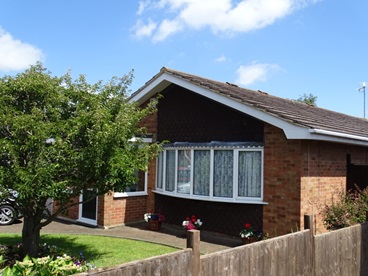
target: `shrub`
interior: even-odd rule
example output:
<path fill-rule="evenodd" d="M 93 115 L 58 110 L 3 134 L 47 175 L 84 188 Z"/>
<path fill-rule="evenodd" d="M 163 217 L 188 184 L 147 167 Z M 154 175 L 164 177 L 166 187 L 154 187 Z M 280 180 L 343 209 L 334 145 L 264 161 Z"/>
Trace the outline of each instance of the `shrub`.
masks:
<path fill-rule="evenodd" d="M 59 249 L 54 246 L 50 246 L 46 244 L 39 245 L 39 254 L 38 258 L 32 258 L 28 256 L 22 258 L 21 255 L 22 244 L 18 244 L 14 246 L 10 246 L 0 245 L 0 275 L 6 276 L 15 275 L 70 275 L 93 269 L 96 267 L 86 262 L 82 253 L 75 257 L 64 254 Z"/>
<path fill-rule="evenodd" d="M 334 230 L 350 226 L 359 223 L 366 222 L 366 214 L 368 210 L 368 187 L 361 191 L 357 186 L 356 190 L 347 192 L 348 193 L 340 192 L 337 194 L 337 198 L 333 197 L 330 205 L 325 205 L 321 213 L 325 225 L 328 230 Z"/>

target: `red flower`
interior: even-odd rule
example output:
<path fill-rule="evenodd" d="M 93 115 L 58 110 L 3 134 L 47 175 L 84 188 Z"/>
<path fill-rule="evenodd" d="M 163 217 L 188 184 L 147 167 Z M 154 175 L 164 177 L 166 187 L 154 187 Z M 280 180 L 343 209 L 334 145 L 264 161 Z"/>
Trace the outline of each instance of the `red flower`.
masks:
<path fill-rule="evenodd" d="M 244 226 L 246 229 L 250 228 L 252 226 L 248 223 L 245 223 Z"/>

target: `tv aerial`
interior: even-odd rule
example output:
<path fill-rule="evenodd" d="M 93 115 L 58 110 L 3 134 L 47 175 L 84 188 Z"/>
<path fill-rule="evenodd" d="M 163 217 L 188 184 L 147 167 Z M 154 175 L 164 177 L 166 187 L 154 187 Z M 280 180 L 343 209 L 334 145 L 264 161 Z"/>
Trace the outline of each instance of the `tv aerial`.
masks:
<path fill-rule="evenodd" d="M 360 85 L 361 86 L 357 89 L 359 92 L 363 92 L 363 98 L 364 96 L 363 104 L 364 110 L 363 116 L 365 119 L 365 113 L 366 115 L 365 110 L 365 100 L 366 102 L 365 97 L 365 92 L 366 84 L 365 82 L 361 82 Z"/>

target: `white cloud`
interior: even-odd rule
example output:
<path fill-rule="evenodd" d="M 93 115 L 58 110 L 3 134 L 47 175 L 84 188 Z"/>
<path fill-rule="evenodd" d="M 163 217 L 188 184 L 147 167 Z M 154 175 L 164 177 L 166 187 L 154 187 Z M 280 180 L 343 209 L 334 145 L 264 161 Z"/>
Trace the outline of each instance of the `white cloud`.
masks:
<path fill-rule="evenodd" d="M 30 65 L 34 64 L 38 61 L 44 61 L 44 56 L 41 50 L 34 46 L 16 39 L 12 37 L 12 35 L 4 30 L 0 26 L 0 71 L 8 72 L 9 71 L 17 71 L 27 69 Z"/>
<path fill-rule="evenodd" d="M 296 10 L 317 2 L 321 0 L 243 0 L 239 1 L 229 0 L 171 0 L 149 1 L 140 2 L 139 14 L 142 15 L 144 11 L 157 11 L 160 16 L 164 15 L 168 16 L 172 14 L 172 18 L 163 18 L 158 29 L 153 30 L 152 35 L 155 41 L 163 40 L 172 35 L 186 28 L 197 29 L 210 28 L 216 34 L 230 34 L 248 32 L 263 28 L 288 15 Z M 136 29 L 137 35 L 140 29 Z"/>
<path fill-rule="evenodd" d="M 240 66 L 237 70 L 236 72 L 237 76 L 236 83 L 242 85 L 246 86 L 254 83 L 257 81 L 266 81 L 268 74 L 281 68 L 277 65 L 273 64 L 264 64 L 256 63 L 251 65 L 245 66 Z"/>
<path fill-rule="evenodd" d="M 157 23 L 153 22 L 151 19 L 148 19 L 148 23 L 146 24 L 145 24 L 140 20 L 137 21 L 137 22 L 133 28 L 132 28 L 135 32 L 135 36 L 138 38 L 147 37 L 151 36 L 153 32 L 157 27 Z"/>
<path fill-rule="evenodd" d="M 139 1 L 138 3 L 139 7 L 138 8 L 137 15 L 139 15 L 143 14 L 146 9 L 150 6 L 151 6 L 151 0 L 147 0 L 143 1 Z"/>
<path fill-rule="evenodd" d="M 156 42 L 164 40 L 169 36 L 174 33 L 179 31 L 182 29 L 182 25 L 179 21 L 175 20 L 163 20 L 153 37 L 153 41 Z"/>
<path fill-rule="evenodd" d="M 214 60 L 217 62 L 224 62 L 228 59 L 223 55 L 220 56 Z"/>

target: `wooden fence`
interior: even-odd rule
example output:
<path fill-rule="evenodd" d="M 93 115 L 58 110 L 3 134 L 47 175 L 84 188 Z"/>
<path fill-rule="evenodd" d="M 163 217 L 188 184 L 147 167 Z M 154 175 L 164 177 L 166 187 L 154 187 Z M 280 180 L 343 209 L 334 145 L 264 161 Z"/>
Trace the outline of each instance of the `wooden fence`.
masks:
<path fill-rule="evenodd" d="M 187 241 L 187 249 L 177 252 L 121 265 L 116 267 L 80 274 L 81 275 L 122 276 L 139 275 L 167 275 L 180 276 L 184 275 L 201 276 L 235 276 L 239 275 L 246 276 L 268 275 L 277 276 L 312 275 L 316 276 L 329 275 L 340 275 L 359 276 L 368 275 L 368 222 L 365 223 L 319 235 L 312 235 L 314 229 L 309 229 L 279 237 L 200 256 L 199 249 L 199 230 L 190 231 Z M 305 216 L 305 226 L 312 226 L 312 216 Z"/>

